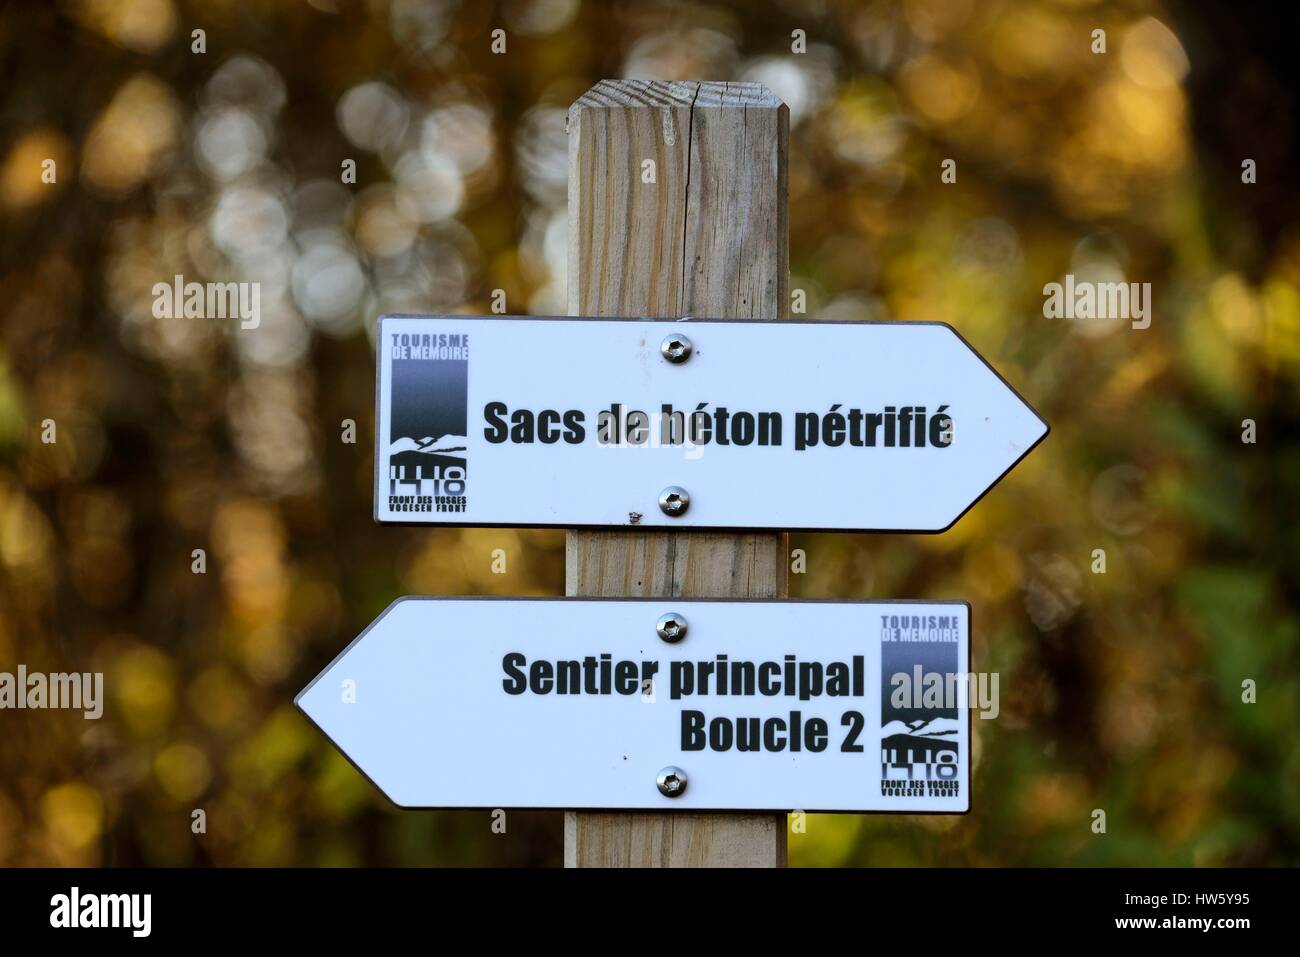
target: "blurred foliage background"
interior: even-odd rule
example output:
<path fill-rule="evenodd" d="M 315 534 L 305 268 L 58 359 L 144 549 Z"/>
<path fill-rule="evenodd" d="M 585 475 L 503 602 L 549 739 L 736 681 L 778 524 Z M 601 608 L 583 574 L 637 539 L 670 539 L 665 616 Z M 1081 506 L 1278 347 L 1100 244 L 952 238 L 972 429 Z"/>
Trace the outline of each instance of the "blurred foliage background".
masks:
<path fill-rule="evenodd" d="M 561 815 L 511 813 L 506 835 L 492 833 L 489 813 L 395 811 L 293 710 L 292 696 L 393 598 L 404 593 L 562 595 L 562 532 L 378 528 L 372 523 L 373 325 L 380 312 L 487 312 L 492 289 L 506 289 L 510 312 L 564 313 L 566 106 L 601 77 L 761 80 L 791 107 L 791 287 L 807 291 L 809 319 L 947 319 L 1053 423 L 1051 438 L 951 531 L 940 536 L 795 536 L 809 563 L 791 591 L 803 597 L 969 598 L 974 606 L 976 668 L 1000 673 L 1001 716 L 976 722 L 974 811 L 966 817 L 817 816 L 789 840 L 792 864 L 1223 865 L 1300 863 L 1300 670 L 1297 395 L 1300 336 L 1296 16 L 1293 5 L 999 0 L 580 3 L 576 0 L 9 0 L 0 22 L 0 671 L 104 671 L 108 707 L 98 723 L 73 712 L 0 711 L 0 864 L 559 864 Z M 1153 283 L 1152 327 L 1043 318 L 1043 285 L 1065 276 Z M 180 273 L 187 281 L 260 281 L 263 323 L 153 318 L 151 287 Z M 939 183 L 943 159 L 958 160 L 957 184 Z M 494 548 L 507 550 L 508 574 L 491 574 Z M 58 443 L 41 443 L 41 420 L 56 420 Z M 1091 832 L 1093 808 L 1107 811 L 1107 835 Z M 507 30 L 507 53 L 489 51 L 494 28 Z M 193 549 L 207 550 L 207 574 L 191 572 Z M 1258 682 L 1258 703 L 1242 703 L 1242 680 Z M 343 419 L 359 424 L 356 444 L 341 441 Z M 1245 158 L 1257 162 L 1258 183 L 1241 182 Z M 1106 550 L 1107 573 L 1093 573 L 1093 549 Z M 1255 420 L 1259 441 L 1243 443 L 1243 419 Z M 791 52 L 793 30 L 806 31 L 807 52 Z M 340 181 L 345 159 L 357 163 L 356 184 Z M 190 833 L 200 807 L 208 832 Z"/>

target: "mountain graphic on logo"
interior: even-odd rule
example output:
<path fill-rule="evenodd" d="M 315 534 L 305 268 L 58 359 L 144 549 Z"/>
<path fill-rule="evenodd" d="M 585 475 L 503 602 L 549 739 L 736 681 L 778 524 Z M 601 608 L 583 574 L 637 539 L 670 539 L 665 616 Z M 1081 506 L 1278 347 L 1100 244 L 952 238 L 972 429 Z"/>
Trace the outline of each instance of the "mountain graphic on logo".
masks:
<path fill-rule="evenodd" d="M 459 451 L 465 451 L 468 446 L 467 437 L 463 435 L 447 434 L 436 439 L 430 435 L 418 440 L 410 437 L 402 437 L 395 440 L 389 447 L 389 456 L 396 455 L 405 452 L 414 452 L 430 454 L 443 454 Z"/>
<path fill-rule="evenodd" d="M 956 740 L 959 728 L 957 719 L 939 717 L 929 721 L 919 720 L 908 723 L 898 720 L 890 721 L 881 728 L 881 737 L 886 738 L 895 735 L 934 740 Z"/>

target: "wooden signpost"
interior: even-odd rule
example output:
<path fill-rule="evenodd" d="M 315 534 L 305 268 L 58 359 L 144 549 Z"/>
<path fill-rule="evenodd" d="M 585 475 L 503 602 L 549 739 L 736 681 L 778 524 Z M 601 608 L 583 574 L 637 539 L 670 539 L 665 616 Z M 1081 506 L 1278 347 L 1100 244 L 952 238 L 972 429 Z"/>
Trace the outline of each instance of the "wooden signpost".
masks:
<path fill-rule="evenodd" d="M 761 85 L 750 83 L 602 81 L 575 102 L 569 112 L 569 224 L 568 303 L 570 315 L 696 317 L 772 319 L 788 316 L 788 108 Z M 570 531 L 566 546 L 566 594 L 571 596 L 642 597 L 776 598 L 788 595 L 788 547 L 785 533 L 637 532 L 633 531 Z M 708 815 L 683 812 L 674 814 L 568 813 L 565 822 L 565 866 L 784 866 L 787 853 L 786 815 Z M 652 168 L 654 183 L 642 182 Z"/>
<path fill-rule="evenodd" d="M 942 532 L 1044 438 L 1049 427 L 952 328 L 942 323 L 792 323 L 788 321 L 787 109 L 760 84 L 604 81 L 569 110 L 569 317 L 383 316 L 378 329 L 375 518 L 388 523 L 566 527 L 566 600 L 400 599 L 299 694 L 296 704 L 376 785 L 403 807 L 564 808 L 566 866 L 779 866 L 785 864 L 788 810 L 965 813 L 970 803 L 968 704 L 951 696 L 970 677 L 970 610 L 961 602 L 787 602 L 788 529 Z M 949 695 L 909 697 L 898 688 L 923 686 Z"/>

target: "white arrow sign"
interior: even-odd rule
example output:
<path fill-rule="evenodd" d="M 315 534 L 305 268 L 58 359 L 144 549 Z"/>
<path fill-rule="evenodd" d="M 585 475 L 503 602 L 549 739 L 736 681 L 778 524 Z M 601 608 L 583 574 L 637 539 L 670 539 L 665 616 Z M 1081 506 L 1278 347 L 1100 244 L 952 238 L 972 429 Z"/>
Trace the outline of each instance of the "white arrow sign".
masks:
<path fill-rule="evenodd" d="M 951 327 L 941 323 L 756 322 L 564 319 L 438 316 L 382 318 L 379 328 L 375 515 L 379 522 L 488 526 L 751 528 L 942 532 L 1047 435 L 1048 425 Z"/>
<path fill-rule="evenodd" d="M 403 807 L 966 812 L 970 801 L 969 705 L 989 706 L 987 689 L 969 675 L 969 607 L 963 602 L 848 602 L 577 599 L 406 598 L 394 603 L 296 698 L 297 705 L 380 790 Z"/>

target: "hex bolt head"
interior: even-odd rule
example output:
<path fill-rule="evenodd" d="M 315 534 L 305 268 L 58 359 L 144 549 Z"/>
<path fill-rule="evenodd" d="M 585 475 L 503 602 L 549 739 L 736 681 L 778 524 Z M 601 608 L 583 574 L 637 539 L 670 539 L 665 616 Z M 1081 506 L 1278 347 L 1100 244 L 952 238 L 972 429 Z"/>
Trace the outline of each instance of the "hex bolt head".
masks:
<path fill-rule="evenodd" d="M 686 513 L 690 504 L 690 494 L 684 489 L 677 486 L 669 486 L 661 491 L 659 498 L 659 505 L 664 514 L 673 517 L 679 517 Z"/>
<path fill-rule="evenodd" d="M 693 352 L 693 344 L 686 336 L 678 334 L 668 335 L 662 342 L 660 349 L 662 356 L 671 363 L 678 364 L 685 362 Z"/>
<path fill-rule="evenodd" d="M 688 628 L 686 619 L 681 615 L 675 612 L 670 612 L 659 618 L 656 624 L 656 632 L 663 641 L 670 643 L 677 643 L 686 636 Z"/>
<path fill-rule="evenodd" d="M 686 773 L 680 768 L 673 766 L 669 766 L 662 769 L 658 774 L 656 783 L 660 793 L 667 797 L 674 798 L 679 797 L 686 791 L 688 780 Z"/>

